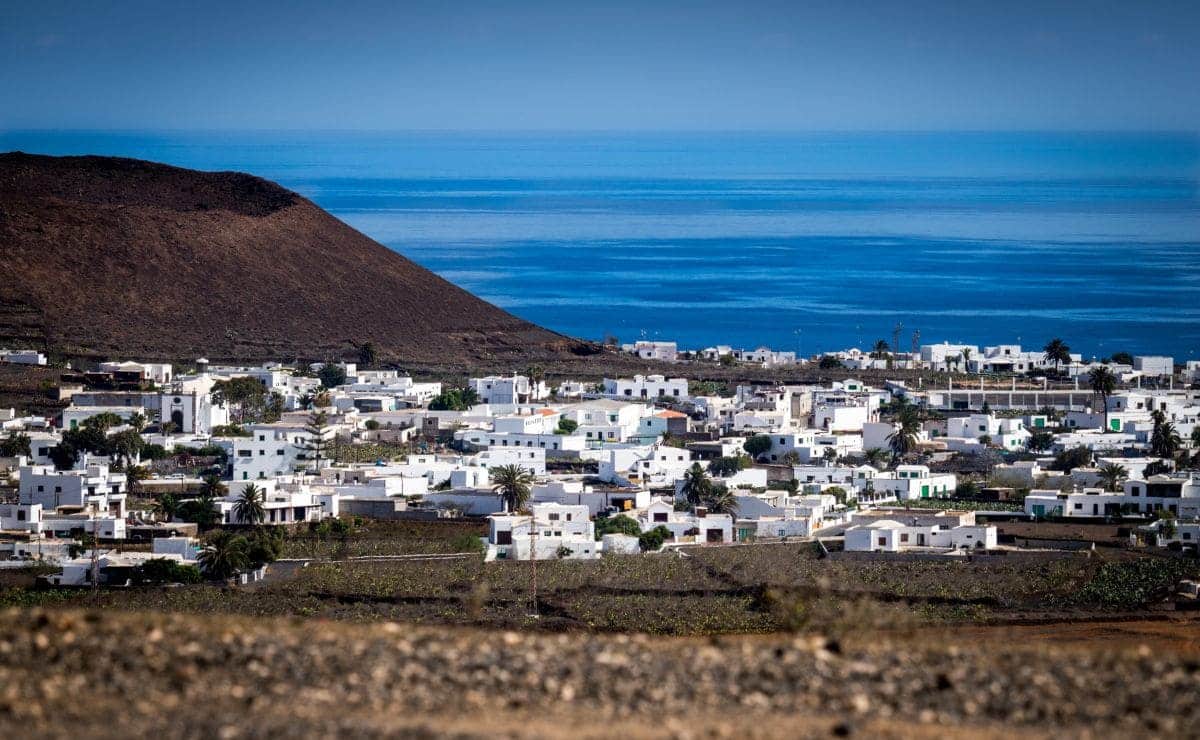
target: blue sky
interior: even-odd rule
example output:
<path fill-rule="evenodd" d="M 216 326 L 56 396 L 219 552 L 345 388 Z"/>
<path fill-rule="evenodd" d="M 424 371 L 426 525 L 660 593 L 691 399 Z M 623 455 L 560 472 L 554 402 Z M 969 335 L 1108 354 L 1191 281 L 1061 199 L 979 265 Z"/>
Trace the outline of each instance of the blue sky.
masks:
<path fill-rule="evenodd" d="M 1200 2 L 914 0 L 902 2 L 744 0 L 740 2 L 326 2 L 61 2 L 57 0 L 8 1 L 0 5 L 0 128 L 320 129 L 897 130 L 1123 129 L 1200 130 Z"/>

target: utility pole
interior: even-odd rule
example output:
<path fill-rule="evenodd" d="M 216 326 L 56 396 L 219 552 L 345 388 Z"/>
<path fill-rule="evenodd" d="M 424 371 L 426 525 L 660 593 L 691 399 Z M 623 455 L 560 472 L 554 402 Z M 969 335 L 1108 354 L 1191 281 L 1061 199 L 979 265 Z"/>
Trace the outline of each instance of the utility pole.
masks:
<path fill-rule="evenodd" d="M 98 599 L 98 581 L 99 571 L 98 538 L 98 527 L 95 515 L 94 505 L 90 510 L 89 520 L 91 524 L 91 563 L 90 565 L 92 593 L 92 599 L 94 604 Z"/>
<path fill-rule="evenodd" d="M 537 526 L 536 518 L 531 505 L 530 510 L 530 550 L 531 572 L 531 615 L 534 619 L 539 618 L 537 590 L 536 546 Z"/>

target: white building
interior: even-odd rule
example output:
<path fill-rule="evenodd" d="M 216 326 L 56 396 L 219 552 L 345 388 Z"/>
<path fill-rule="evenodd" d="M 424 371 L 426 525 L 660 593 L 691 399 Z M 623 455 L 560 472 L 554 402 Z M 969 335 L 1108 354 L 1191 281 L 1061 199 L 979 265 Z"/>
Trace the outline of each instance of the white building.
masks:
<path fill-rule="evenodd" d="M 926 465 L 898 465 L 895 470 L 879 472 L 870 479 L 867 488 L 874 491 L 877 495 L 894 496 L 899 500 L 945 497 L 951 496 L 956 489 L 956 476 L 952 474 L 932 474 Z"/>
<path fill-rule="evenodd" d="M 1038 517 L 1072 517 L 1095 518 L 1133 514 L 1152 515 L 1162 509 L 1181 519 L 1200 519 L 1200 477 L 1191 473 L 1188 477 L 1154 476 L 1146 480 L 1132 479 L 1123 483 L 1121 492 L 1107 492 L 1097 488 L 1085 488 L 1081 491 L 1063 492 L 1055 490 L 1033 490 L 1025 499 L 1025 513 Z"/>
<path fill-rule="evenodd" d="M 88 463 L 84 458 L 84 467 L 76 470 L 59 471 L 51 466 L 24 466 L 20 467 L 18 492 L 20 504 L 40 504 L 47 516 L 61 507 L 94 511 L 124 519 L 126 498 L 126 478 L 124 474 L 112 473 L 107 465 Z"/>
<path fill-rule="evenodd" d="M 31 365 L 47 365 L 47 360 L 46 356 L 34 350 L 18 350 L 0 349 L 0 363 L 20 364 Z"/>
<path fill-rule="evenodd" d="M 892 519 L 879 519 L 870 523 L 855 525 L 845 530 L 844 548 L 849 552 L 884 552 L 895 553 L 917 548 L 953 549 L 957 550 L 994 549 L 997 544 L 997 530 L 996 526 L 955 525 L 936 523 L 905 524 Z"/>
<path fill-rule="evenodd" d="M 316 462 L 307 448 L 315 439 L 304 423 L 280 421 L 282 422 L 246 425 L 245 429 L 249 432 L 250 437 L 232 437 L 223 440 L 232 447 L 231 461 L 233 481 L 260 480 L 309 468 Z M 322 436 L 326 444 L 332 441 L 336 433 L 335 426 L 327 426 Z M 330 456 L 325 452 L 324 458 L 327 462 Z"/>
<path fill-rule="evenodd" d="M 688 395 L 688 381 L 684 378 L 674 378 L 668 379 L 661 375 L 636 375 L 631 379 L 614 379 L 604 378 L 603 383 L 603 394 L 611 398 L 656 400 L 661 399 L 684 400 Z"/>
<path fill-rule="evenodd" d="M 675 362 L 678 357 L 678 348 L 676 342 L 656 341 L 643 341 L 622 345 L 622 350 L 634 354 L 642 359 Z"/>
<path fill-rule="evenodd" d="M 1133 369 L 1147 376 L 1168 377 L 1174 374 L 1174 365 L 1173 358 L 1168 356 L 1134 356 Z"/>
<path fill-rule="evenodd" d="M 530 514 L 499 513 L 489 516 L 489 530 L 485 560 L 490 561 L 501 559 L 507 560 L 550 559 L 593 559 L 600 556 L 601 545 L 595 538 L 594 525 L 590 518 L 587 506 L 552 503 L 535 503 L 530 505 Z"/>
<path fill-rule="evenodd" d="M 514 374 L 510 376 L 489 376 L 469 379 L 469 386 L 478 396 L 482 403 L 499 405 L 512 404 L 524 404 L 544 399 L 550 394 L 544 381 L 531 382 L 530 377 Z"/>
<path fill-rule="evenodd" d="M 661 525 L 671 532 L 674 543 L 716 544 L 733 542 L 733 520 L 729 514 L 710 514 L 705 507 L 696 507 L 696 512 L 676 511 L 673 502 L 666 499 L 656 498 L 646 508 L 637 512 L 635 517 L 644 533 Z"/>

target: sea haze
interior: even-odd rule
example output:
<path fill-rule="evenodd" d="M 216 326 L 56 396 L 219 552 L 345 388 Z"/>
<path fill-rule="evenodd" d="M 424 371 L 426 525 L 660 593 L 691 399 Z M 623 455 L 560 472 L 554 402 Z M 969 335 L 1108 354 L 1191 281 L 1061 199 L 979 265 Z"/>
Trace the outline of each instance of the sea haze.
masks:
<path fill-rule="evenodd" d="M 138 157 L 198 168 L 251 171 L 297 190 L 352 225 L 450 280 L 536 323 L 575 336 L 673 339 L 688 347 L 764 344 L 809 353 L 871 343 L 902 323 L 905 349 L 918 328 L 923 341 L 1041 344 L 1057 335 L 1090 357 L 1122 350 L 1195 359 L 1200 351 L 1200 141 L 1194 136 L 1162 134 L 577 134 L 0 132 L 0 148 L 53 154 L 94 153 Z"/>

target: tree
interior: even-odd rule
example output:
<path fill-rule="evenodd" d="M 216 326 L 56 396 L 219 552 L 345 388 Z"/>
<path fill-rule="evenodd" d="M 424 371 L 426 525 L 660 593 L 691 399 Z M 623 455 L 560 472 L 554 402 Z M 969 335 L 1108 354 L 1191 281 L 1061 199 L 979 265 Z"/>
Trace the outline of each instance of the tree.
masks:
<path fill-rule="evenodd" d="M 1167 474 L 1167 473 L 1171 472 L 1171 465 L 1165 461 L 1155 461 L 1146 465 L 1143 470 L 1143 477 L 1148 478 L 1157 475 Z"/>
<path fill-rule="evenodd" d="M 750 437 L 742 444 L 745 451 L 750 454 L 752 458 L 757 459 L 771 449 L 772 445 L 771 438 L 767 435 L 758 434 Z"/>
<path fill-rule="evenodd" d="M 1092 451 L 1082 445 L 1077 447 L 1060 452 L 1051 465 L 1051 469 L 1063 472 L 1069 472 L 1078 467 L 1084 467 L 1092 465 Z"/>
<path fill-rule="evenodd" d="M 1200 424 L 1198 424 L 1193 427 L 1190 437 L 1191 444 L 1193 448 L 1200 448 Z"/>
<path fill-rule="evenodd" d="M 1038 431 L 1032 433 L 1026 445 L 1028 450 L 1037 452 L 1049 450 L 1053 446 L 1054 440 L 1054 434 L 1044 431 Z"/>
<path fill-rule="evenodd" d="M 346 383 L 347 377 L 345 368 L 339 365 L 330 363 L 325 363 L 317 374 L 323 388 L 330 389 L 335 388 Z"/>
<path fill-rule="evenodd" d="M 704 470 L 697 461 L 689 470 L 684 473 L 683 482 L 680 492 L 688 503 L 693 506 L 701 504 L 712 488 L 712 483 Z"/>
<path fill-rule="evenodd" d="M 203 572 L 211 578 L 223 580 L 231 577 L 250 567 L 249 551 L 249 542 L 245 537 L 225 531 L 217 533 L 198 556 L 198 562 Z"/>
<path fill-rule="evenodd" d="M 132 580 L 136 585 L 158 585 L 175 583 L 184 584 L 198 583 L 202 581 L 201 571 L 195 566 L 189 565 L 183 565 L 173 560 L 165 558 L 155 558 L 146 561 L 134 569 Z"/>
<path fill-rule="evenodd" d="M 985 446 L 990 446 L 993 440 L 990 434 L 983 434 L 977 439 L 981 444 Z"/>
<path fill-rule="evenodd" d="M 898 461 L 904 458 L 916 450 L 918 443 L 918 437 L 920 430 L 920 421 L 915 409 L 906 406 L 897 416 L 897 428 L 886 438 L 893 457 L 893 461 Z"/>
<path fill-rule="evenodd" d="M 0 457 L 13 457 L 24 456 L 28 457 L 32 455 L 31 442 L 31 438 L 26 433 L 13 431 L 4 440 L 0 440 Z"/>
<path fill-rule="evenodd" d="M 746 458 L 742 456 L 732 456 L 730 457 L 719 457 L 712 460 L 708 466 L 708 472 L 712 475 L 720 477 L 726 477 L 746 468 Z"/>
<path fill-rule="evenodd" d="M 320 472 L 320 464 L 329 445 L 327 438 L 329 429 L 327 412 L 317 411 L 309 415 L 307 423 L 304 428 L 306 436 L 303 442 L 297 447 L 305 453 L 305 458 L 313 460 L 314 472 Z"/>
<path fill-rule="evenodd" d="M 886 463 L 887 451 L 880 448 L 870 448 L 864 451 L 864 462 L 873 467 L 880 468 Z"/>
<path fill-rule="evenodd" d="M 122 420 L 117 414 L 110 412 L 103 412 L 85 419 L 82 424 L 84 428 L 95 429 L 104 432 L 114 427 L 122 424 Z"/>
<path fill-rule="evenodd" d="M 661 549 L 666 540 L 673 537 L 671 531 L 663 525 L 659 525 L 648 531 L 643 533 L 639 537 L 639 547 L 644 552 L 655 552 Z"/>
<path fill-rule="evenodd" d="M 118 460 L 123 460 L 126 465 L 130 464 L 134 458 L 139 457 L 144 446 L 144 441 L 140 434 L 132 429 L 128 429 L 117 433 L 108 438 L 108 447 L 111 454 Z"/>
<path fill-rule="evenodd" d="M 479 403 L 479 396 L 473 389 L 467 388 L 461 389 L 453 388 L 445 391 L 431 400 L 428 406 L 429 410 L 451 410 L 464 411 Z"/>
<path fill-rule="evenodd" d="M 1134 365 L 1134 359 L 1131 353 L 1125 352 L 1120 352 L 1112 353 L 1111 360 L 1114 363 L 1129 366 Z"/>
<path fill-rule="evenodd" d="M 836 462 L 838 458 L 838 453 L 835 447 L 827 447 L 822 453 L 823 460 L 828 464 L 832 464 Z"/>
<path fill-rule="evenodd" d="M 377 351 L 373 343 L 368 341 L 360 346 L 358 352 L 358 364 L 364 368 L 371 368 L 377 363 Z"/>
<path fill-rule="evenodd" d="M 163 494 L 155 501 L 153 506 L 154 510 L 163 521 L 172 521 L 179 512 L 180 503 L 177 497 L 173 494 L 168 492 Z"/>
<path fill-rule="evenodd" d="M 148 424 L 148 419 L 143 413 L 135 412 L 127 418 L 126 423 L 135 433 L 140 435 L 145 429 Z"/>
<path fill-rule="evenodd" d="M 877 359 L 886 359 L 889 355 L 890 347 L 884 339 L 878 339 L 874 344 L 871 354 L 871 357 Z"/>
<path fill-rule="evenodd" d="M 848 494 L 846 490 L 840 486 L 832 486 L 823 490 L 822 494 L 830 495 L 834 496 L 837 503 L 842 504 L 846 502 Z"/>
<path fill-rule="evenodd" d="M 711 487 L 708 493 L 705 497 L 703 503 L 708 509 L 710 513 L 736 515 L 738 508 L 738 504 L 735 494 L 723 485 L 716 485 Z"/>
<path fill-rule="evenodd" d="M 578 428 L 578 422 L 572 419 L 564 417 L 561 417 L 558 422 L 555 432 L 557 434 L 569 435 L 575 432 Z"/>
<path fill-rule="evenodd" d="M 823 370 L 832 369 L 844 368 L 842 361 L 836 357 L 831 355 L 823 355 L 818 362 L 818 367 Z"/>
<path fill-rule="evenodd" d="M 782 456 L 781 460 L 785 465 L 796 466 L 801 464 L 801 458 L 799 452 L 792 450 Z"/>
<path fill-rule="evenodd" d="M 626 515 L 619 514 L 614 516 L 604 517 L 598 517 L 595 522 L 595 539 L 599 540 L 606 534 L 622 534 L 632 536 L 637 536 L 641 534 L 641 529 L 637 521 Z"/>
<path fill-rule="evenodd" d="M 534 476 L 529 470 L 519 465 L 512 464 L 492 468 L 491 476 L 494 487 L 500 494 L 507 511 L 514 512 L 521 510 L 526 504 L 530 496 Z"/>
<path fill-rule="evenodd" d="M 48 453 L 57 470 L 68 470 L 72 469 L 78 460 L 80 455 L 80 450 L 68 439 L 65 436 L 61 442 L 50 449 Z"/>
<path fill-rule="evenodd" d="M 1163 411 L 1157 409 L 1152 412 L 1153 428 L 1150 440 L 1151 453 L 1155 456 L 1163 458 L 1173 458 L 1178 450 L 1182 447 L 1182 440 L 1173 423 L 1169 422 Z"/>
<path fill-rule="evenodd" d="M 234 504 L 232 512 L 235 518 L 242 523 L 258 525 L 264 521 L 266 515 L 265 506 L 265 490 L 250 482 L 244 486 Z"/>
<path fill-rule="evenodd" d="M 1047 343 L 1043 349 L 1046 360 L 1053 363 L 1055 368 L 1055 373 L 1058 374 L 1061 364 L 1069 364 L 1071 360 L 1069 347 L 1061 338 L 1054 338 Z"/>
<path fill-rule="evenodd" d="M 203 477 L 199 491 L 200 496 L 206 496 L 213 499 L 225 496 L 227 492 L 227 487 L 217 475 L 211 474 Z"/>
<path fill-rule="evenodd" d="M 969 364 L 972 353 L 970 348 L 965 347 L 961 351 L 961 356 L 964 367 L 964 371 L 965 370 L 969 371 Z"/>
<path fill-rule="evenodd" d="M 1106 491 L 1117 491 L 1120 483 L 1128 477 L 1128 470 L 1123 466 L 1117 463 L 1107 463 L 1099 468 L 1099 475 Z"/>
<path fill-rule="evenodd" d="M 283 397 L 277 393 L 269 393 L 262 383 L 251 377 L 237 377 L 215 382 L 212 389 L 211 394 L 213 404 L 223 407 L 229 405 L 234 422 L 239 425 L 249 421 L 269 421 L 277 420 L 282 409 Z"/>
<path fill-rule="evenodd" d="M 144 466 L 129 466 L 125 472 L 127 485 L 130 493 L 136 494 L 140 492 L 142 482 L 150 478 L 150 471 Z"/>
<path fill-rule="evenodd" d="M 1115 392 L 1117 385 L 1117 379 L 1114 373 L 1108 367 L 1100 365 L 1090 370 L 1090 386 L 1094 396 L 1099 396 L 1104 410 L 1104 431 L 1109 432 L 1108 415 L 1108 399 Z"/>

